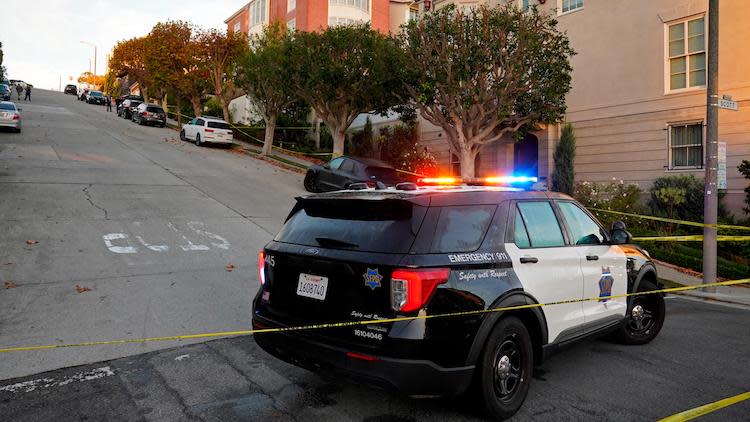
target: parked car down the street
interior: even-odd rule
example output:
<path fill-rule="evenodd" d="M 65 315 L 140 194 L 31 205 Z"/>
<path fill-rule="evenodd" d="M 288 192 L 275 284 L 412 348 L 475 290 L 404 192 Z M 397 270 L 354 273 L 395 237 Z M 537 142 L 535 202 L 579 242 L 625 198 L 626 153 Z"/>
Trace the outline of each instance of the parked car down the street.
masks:
<path fill-rule="evenodd" d="M 22 129 L 21 108 L 17 107 L 15 103 L 7 101 L 0 101 L 0 128 L 9 128 L 16 133 L 20 133 Z"/>
<path fill-rule="evenodd" d="M 0 101 L 10 101 L 11 97 L 11 93 L 10 86 L 5 84 L 0 84 Z"/>
<path fill-rule="evenodd" d="M 132 114 L 132 121 L 137 123 L 140 125 L 157 125 L 164 128 L 166 124 L 166 114 L 162 108 L 162 107 L 156 104 L 146 103 L 142 103 L 136 107 Z"/>
<path fill-rule="evenodd" d="M 85 88 L 84 89 L 80 89 L 78 95 L 78 99 L 81 101 L 87 101 L 87 98 L 89 93 L 89 89 Z"/>
<path fill-rule="evenodd" d="M 180 133 L 180 139 L 193 141 L 198 147 L 206 143 L 212 143 L 228 145 L 233 144 L 233 134 L 230 124 L 223 120 L 215 117 L 202 116 L 193 119 L 184 125 Z"/>
<path fill-rule="evenodd" d="M 132 119 L 133 111 L 143 102 L 138 100 L 130 99 L 125 99 L 121 105 L 119 110 L 118 115 L 126 119 Z"/>
<path fill-rule="evenodd" d="M 77 95 L 77 89 L 76 85 L 71 84 L 67 84 L 64 90 L 64 94 Z"/>
<path fill-rule="evenodd" d="M 354 157 L 337 157 L 323 165 L 314 165 L 309 168 L 304 180 L 304 188 L 310 192 L 318 192 L 342 190 L 354 183 L 365 183 L 374 188 L 379 181 L 387 186 L 394 186 L 401 181 L 395 168 L 385 162 L 374 159 Z"/>
<path fill-rule="evenodd" d="M 90 91 L 86 99 L 86 102 L 90 104 L 104 105 L 106 100 L 106 99 L 101 91 Z"/>

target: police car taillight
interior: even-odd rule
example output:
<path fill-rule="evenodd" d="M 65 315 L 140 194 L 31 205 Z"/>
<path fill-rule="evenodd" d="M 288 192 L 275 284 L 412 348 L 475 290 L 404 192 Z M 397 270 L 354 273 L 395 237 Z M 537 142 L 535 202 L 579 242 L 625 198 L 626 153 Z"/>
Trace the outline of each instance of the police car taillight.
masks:
<path fill-rule="evenodd" d="M 265 283 L 265 255 L 264 251 L 260 251 L 259 254 L 258 258 L 258 262 L 259 280 L 262 287 Z"/>
<path fill-rule="evenodd" d="M 450 275 L 450 269 L 446 268 L 438 268 L 434 269 L 399 269 L 394 271 L 391 277 L 391 297 L 392 307 L 395 311 L 402 312 L 412 312 L 423 308 L 428 302 L 438 285 L 446 283 Z"/>

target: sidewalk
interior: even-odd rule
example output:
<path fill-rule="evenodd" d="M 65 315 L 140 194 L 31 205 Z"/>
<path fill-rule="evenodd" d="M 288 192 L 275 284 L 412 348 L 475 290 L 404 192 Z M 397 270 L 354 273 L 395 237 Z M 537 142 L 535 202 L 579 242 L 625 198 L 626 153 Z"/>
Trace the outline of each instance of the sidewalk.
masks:
<path fill-rule="evenodd" d="M 674 293 L 675 294 L 693 297 L 711 301 L 715 301 L 750 307 L 750 288 L 741 286 L 721 286 L 715 288 L 715 292 L 705 292 L 699 289 L 682 292 Z M 702 278 L 680 271 L 680 268 L 670 264 L 655 260 L 658 276 L 661 279 L 667 280 L 682 285 L 698 285 L 702 284 Z"/>
<path fill-rule="evenodd" d="M 276 150 L 274 150 L 271 156 L 268 158 L 296 168 L 304 172 L 308 167 L 315 163 L 300 156 L 289 154 Z M 240 140 L 235 138 L 234 143 L 241 148 L 255 155 L 260 154 L 262 147 L 257 144 Z M 177 122 L 174 118 L 167 117 L 167 126 L 179 131 Z"/>

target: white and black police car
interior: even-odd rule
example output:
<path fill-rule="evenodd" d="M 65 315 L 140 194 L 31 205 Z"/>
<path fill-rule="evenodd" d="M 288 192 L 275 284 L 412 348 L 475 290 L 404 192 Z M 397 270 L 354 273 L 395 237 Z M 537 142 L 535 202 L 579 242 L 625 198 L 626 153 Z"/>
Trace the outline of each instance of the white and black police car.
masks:
<path fill-rule="evenodd" d="M 584 207 L 566 195 L 519 188 L 513 184 L 531 184 L 533 178 L 507 176 L 463 181 L 447 178 L 423 179 L 421 184 L 403 183 L 391 188 L 353 184 L 349 190 L 300 197 L 281 231 L 259 254 L 259 274 L 261 285 L 253 305 L 253 328 L 263 329 L 349 321 L 373 321 L 364 325 L 259 334 L 254 339 L 267 352 L 290 363 L 326 374 L 343 376 L 414 396 L 457 395 L 472 389 L 491 417 L 508 418 L 520 408 L 527 394 L 534 366 L 559 347 L 587 337 L 605 335 L 625 344 L 645 344 L 655 338 L 663 325 L 666 310 L 661 293 L 616 297 L 627 293 L 660 289 L 655 268 L 647 253 L 632 243 L 623 223 L 617 222 L 608 232 Z M 497 308 L 555 302 L 567 303 L 497 312 L 481 312 Z M 380 323 L 376 322 L 404 316 L 421 316 L 411 320 Z M 470 314 L 434 318 L 430 316 L 463 312 Z"/>

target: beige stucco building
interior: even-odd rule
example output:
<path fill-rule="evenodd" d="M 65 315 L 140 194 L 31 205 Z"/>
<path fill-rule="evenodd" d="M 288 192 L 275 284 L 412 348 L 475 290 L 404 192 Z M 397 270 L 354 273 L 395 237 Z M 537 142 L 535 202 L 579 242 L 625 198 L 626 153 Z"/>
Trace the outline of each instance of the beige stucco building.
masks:
<path fill-rule="evenodd" d="M 708 20 L 708 0 L 545 0 L 514 0 L 521 6 L 530 4 L 557 15 L 560 29 L 566 32 L 577 55 L 572 58 L 573 73 L 572 89 L 567 98 L 567 120 L 573 124 L 577 137 L 576 180 L 599 181 L 621 180 L 636 183 L 646 191 L 656 178 L 667 175 L 691 174 L 702 178 L 705 139 L 706 93 L 706 55 Z M 722 202 L 734 213 L 741 216 L 744 197 L 743 189 L 749 183 L 738 172 L 737 167 L 742 159 L 750 159 L 750 0 L 720 0 L 720 37 L 719 92 L 739 102 L 739 111 L 721 110 L 719 114 L 719 140 L 726 143 L 727 166 L 727 194 Z M 536 170 L 540 178 L 547 178 L 552 168 L 552 155 L 559 133 L 559 124 L 542 129 L 517 145 L 509 140 L 487 147 L 479 157 L 478 174 L 509 172 L 522 166 L 527 173 Z M 440 129 L 422 121 L 422 138 L 446 169 L 456 166 Z M 453 2 L 469 8 L 483 3 L 496 4 L 506 0 L 465 1 L 457 0 L 435 0 L 429 5 L 434 9 Z"/>

